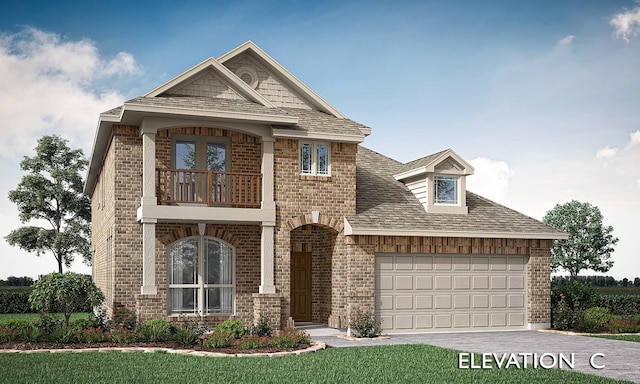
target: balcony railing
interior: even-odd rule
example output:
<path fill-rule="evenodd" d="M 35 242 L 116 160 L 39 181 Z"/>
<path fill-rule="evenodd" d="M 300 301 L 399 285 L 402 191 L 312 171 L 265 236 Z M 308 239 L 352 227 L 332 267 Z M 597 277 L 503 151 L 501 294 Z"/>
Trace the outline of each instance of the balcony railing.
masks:
<path fill-rule="evenodd" d="M 225 172 L 170 169 L 158 169 L 158 201 L 162 204 L 200 204 L 210 206 L 226 206 L 248 208 L 259 208 L 261 201 L 261 191 L 262 175 L 254 173 Z"/>

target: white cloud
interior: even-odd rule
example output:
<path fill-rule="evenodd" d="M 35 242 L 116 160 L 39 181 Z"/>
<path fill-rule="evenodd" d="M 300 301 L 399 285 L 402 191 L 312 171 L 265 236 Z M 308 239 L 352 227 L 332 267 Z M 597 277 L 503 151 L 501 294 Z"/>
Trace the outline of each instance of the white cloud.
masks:
<path fill-rule="evenodd" d="M 70 145 L 89 151 L 99 113 L 112 108 L 122 103 L 124 96 L 115 90 L 108 90 L 99 94 L 90 88 L 93 81 L 120 75 L 140 74 L 141 70 L 131 55 L 124 52 L 109 60 L 103 60 L 93 42 L 85 39 L 75 41 L 63 39 L 59 35 L 32 28 L 27 28 L 18 33 L 0 36 L 0 90 L 0 120 L 5 131 L 9 132 L 0 143 L 0 156 L 12 158 L 31 152 L 38 138 L 46 134 L 57 133 L 70 140 Z"/>
<path fill-rule="evenodd" d="M 569 35 L 565 37 L 558 41 L 558 45 L 562 46 L 566 46 L 571 45 L 576 36 L 573 35 Z"/>
<path fill-rule="evenodd" d="M 85 39 L 77 40 L 65 39 L 56 34 L 32 28 L 27 28 L 16 34 L 0 34 L 0 119 L 3 138 L 0 142 L 0 167 L 4 176 L 0 182 L 0 263 L 0 279 L 13 275 L 33 277 L 56 270 L 54 258 L 49 254 L 37 257 L 8 244 L 3 239 L 10 231 L 20 226 L 16 206 L 7 199 L 8 191 L 14 189 L 22 176 L 18 164 L 23 155 L 32 156 L 37 139 L 47 134 L 59 134 L 67 140 L 72 148 L 82 148 L 88 157 L 93 139 L 99 114 L 121 104 L 125 98 L 118 90 L 108 90 L 98 93 L 92 87 L 96 81 L 105 82 L 117 77 L 139 74 L 143 72 L 131 54 L 122 52 L 109 59 L 102 58 L 93 42 Z M 82 265 L 79 257 L 71 269 L 83 273 L 90 273 L 90 269 Z"/>
<path fill-rule="evenodd" d="M 640 130 L 638 130 L 636 131 L 631 133 L 630 136 L 630 141 L 627 147 L 625 148 L 630 148 L 636 145 L 639 145 L 640 143 Z"/>
<path fill-rule="evenodd" d="M 617 14 L 611 18 L 610 23 L 614 28 L 616 37 L 621 38 L 628 42 L 633 37 L 637 36 L 640 31 L 640 3 L 631 9 Z"/>
<path fill-rule="evenodd" d="M 616 155 L 617 151 L 618 153 L 618 148 L 613 147 L 613 148 L 607 145 L 606 147 L 601 149 L 597 151 L 596 155 L 596 159 L 606 159 L 611 158 Z"/>
<path fill-rule="evenodd" d="M 483 157 L 479 157 L 469 161 L 475 169 L 474 175 L 467 178 L 467 185 L 468 189 L 482 196 L 500 203 L 504 204 L 506 199 L 507 194 L 509 187 L 509 178 L 513 175 L 513 171 L 506 162 L 493 160 Z"/>

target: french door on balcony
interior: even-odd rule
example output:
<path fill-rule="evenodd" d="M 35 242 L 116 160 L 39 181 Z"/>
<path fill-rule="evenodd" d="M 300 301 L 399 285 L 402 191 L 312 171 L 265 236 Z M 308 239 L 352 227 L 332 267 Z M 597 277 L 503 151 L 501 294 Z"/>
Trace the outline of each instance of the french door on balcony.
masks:
<path fill-rule="evenodd" d="M 228 182 L 224 173 L 231 171 L 230 151 L 231 145 L 230 138 L 224 137 L 213 137 L 199 136 L 195 137 L 185 136 L 178 136 L 173 141 L 173 167 L 179 171 L 175 180 L 175 190 L 178 194 L 177 199 L 181 201 L 196 202 L 205 202 L 210 201 L 224 203 L 230 200 L 230 191 L 227 187 Z M 212 174 L 205 171 L 222 172 Z"/>

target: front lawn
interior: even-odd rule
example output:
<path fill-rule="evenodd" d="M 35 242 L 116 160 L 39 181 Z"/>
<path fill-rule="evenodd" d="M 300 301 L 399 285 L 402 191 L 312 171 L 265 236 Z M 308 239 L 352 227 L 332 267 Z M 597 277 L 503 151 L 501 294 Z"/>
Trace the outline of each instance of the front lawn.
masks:
<path fill-rule="evenodd" d="M 592 335 L 590 336 L 609 339 L 615 340 L 619 340 L 636 342 L 640 342 L 640 334 L 630 335 L 624 335 L 604 334 L 600 334 L 596 335 Z"/>
<path fill-rule="evenodd" d="M 218 382 L 241 383 L 316 383 L 321 382 L 340 383 L 344 382 L 387 383 L 400 382 L 405 383 L 524 383 L 528 384 L 541 382 L 584 383 L 613 383 L 618 381 L 571 371 L 535 369 L 492 369 L 488 370 L 458 369 L 458 351 L 426 345 L 384 346 L 348 348 L 334 348 L 310 354 L 279 357 L 209 357 L 187 356 L 164 353 L 62 353 L 0 354 L 0 382 L 15 383 L 85 382 L 96 383 L 203 383 Z"/>

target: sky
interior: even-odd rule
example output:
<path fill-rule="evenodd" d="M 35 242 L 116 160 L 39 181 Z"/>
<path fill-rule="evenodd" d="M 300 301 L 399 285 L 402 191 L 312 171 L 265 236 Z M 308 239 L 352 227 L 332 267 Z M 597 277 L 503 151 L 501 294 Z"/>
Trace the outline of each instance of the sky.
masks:
<path fill-rule="evenodd" d="M 52 254 L 36 257 L 6 243 L 3 237 L 21 225 L 16 207 L 6 197 L 23 175 L 18 165 L 24 156 L 33 156 L 38 137 L 58 133 L 89 157 L 99 114 L 148 91 L 208 58 L 220 56 L 250 39 L 346 116 L 374 129 L 363 145 L 404 163 L 450 147 L 475 167 L 475 175 L 468 178 L 468 189 L 539 220 L 554 206 L 574 199 L 598 206 L 619 240 L 613 254 L 614 266 L 607 274 L 619 278 L 640 276 L 640 16 L 640 2 L 632 0 L 476 1 L 216 1 L 80 1 L 22 1 L 4 7 L 0 17 L 0 172 L 0 280 L 12 276 L 38 276 L 58 269 Z M 92 271 L 78 259 L 70 270 L 84 274 Z"/>

